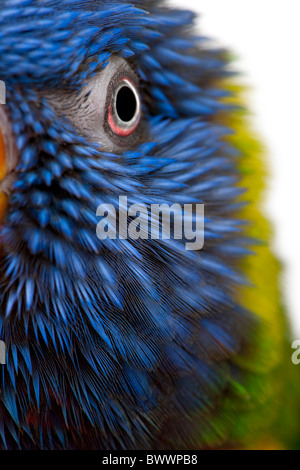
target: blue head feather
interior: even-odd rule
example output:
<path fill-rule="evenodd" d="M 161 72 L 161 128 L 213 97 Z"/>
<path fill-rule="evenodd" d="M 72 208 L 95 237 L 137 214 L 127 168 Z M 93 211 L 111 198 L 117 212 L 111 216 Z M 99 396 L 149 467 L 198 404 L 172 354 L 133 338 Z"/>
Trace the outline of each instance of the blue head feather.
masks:
<path fill-rule="evenodd" d="M 227 94 L 218 83 L 229 74 L 223 51 L 205 47 L 204 40 L 188 31 L 194 20 L 193 13 L 167 9 L 156 1 L 70 0 L 3 0 L 0 7 L 0 77 L 7 85 L 7 106 L 20 158 L 8 212 L 1 231 L 0 292 L 0 337 L 6 339 L 8 362 L 2 373 L 0 405 L 0 448 L 146 448 L 206 445 L 206 435 L 213 434 L 212 419 L 227 392 L 231 376 L 240 373 L 233 360 L 244 345 L 248 316 L 235 301 L 235 293 L 243 279 L 236 270 L 237 260 L 246 253 L 246 241 L 236 216 L 240 191 L 237 187 L 237 153 L 223 139 L 231 130 L 217 124 L 216 116 L 227 108 L 220 99 Z M 58 115 L 43 94 L 47 90 L 80 90 L 90 78 L 104 69 L 113 53 L 134 63 L 144 84 L 144 104 L 147 132 L 143 143 L 136 148 L 118 155 L 102 151 L 89 143 Z M 127 194 L 129 202 L 182 203 L 203 202 L 207 208 L 205 248 L 200 252 L 186 251 L 183 242 L 176 240 L 114 240 L 102 242 L 95 237 L 96 207 L 102 202 L 115 202 L 120 194 Z"/>

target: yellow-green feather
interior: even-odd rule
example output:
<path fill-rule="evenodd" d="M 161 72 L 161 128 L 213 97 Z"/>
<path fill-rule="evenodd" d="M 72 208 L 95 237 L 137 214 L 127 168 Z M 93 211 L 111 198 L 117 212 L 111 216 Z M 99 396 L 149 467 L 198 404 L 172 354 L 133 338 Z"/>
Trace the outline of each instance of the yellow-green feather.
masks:
<path fill-rule="evenodd" d="M 282 411 L 288 391 L 286 386 L 290 379 L 294 383 L 296 369 L 291 363 L 290 356 L 289 330 L 284 312 L 280 287 L 280 265 L 271 250 L 272 232 L 270 225 L 262 214 L 262 203 L 267 173 L 265 167 L 265 150 L 252 130 L 248 113 L 242 106 L 244 90 L 240 87 L 231 83 L 227 87 L 232 93 L 229 102 L 240 106 L 239 110 L 235 110 L 230 116 L 226 115 L 226 122 L 235 132 L 227 138 L 242 154 L 239 165 L 241 177 L 240 186 L 248 189 L 242 197 L 247 203 L 241 212 L 242 218 L 250 222 L 246 234 L 262 242 L 252 248 L 256 252 L 242 261 L 241 267 L 252 285 L 243 287 L 239 292 L 237 301 L 247 309 L 252 311 L 258 317 L 258 327 L 255 332 L 253 345 L 250 351 L 236 358 L 236 362 L 244 370 L 243 383 L 233 383 L 232 388 L 235 398 L 229 395 L 225 408 L 225 413 L 232 416 L 232 429 L 230 439 L 234 442 L 243 442 L 245 446 L 252 448 L 263 447 L 281 448 L 287 444 L 293 434 L 297 433 L 297 422 L 294 417 L 298 401 L 295 400 L 290 412 L 285 405 L 285 412 Z M 280 428 L 280 421 L 284 418 L 286 422 L 283 432 Z"/>

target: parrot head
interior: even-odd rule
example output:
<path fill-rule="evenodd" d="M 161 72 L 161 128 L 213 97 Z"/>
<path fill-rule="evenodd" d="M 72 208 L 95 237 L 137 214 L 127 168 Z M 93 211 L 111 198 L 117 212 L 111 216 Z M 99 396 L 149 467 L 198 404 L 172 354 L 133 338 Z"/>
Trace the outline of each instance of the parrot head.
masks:
<path fill-rule="evenodd" d="M 6 104 L 0 108 L 0 194 L 1 218 L 0 241 L 0 335 L 7 347 L 7 362 L 1 379 L 0 414 L 0 448 L 98 448 L 109 449 L 213 447 L 227 442 L 235 415 L 228 403 L 233 390 L 241 395 L 244 371 L 239 359 L 248 350 L 254 318 L 239 301 L 238 293 L 245 280 L 240 269 L 240 262 L 248 252 L 249 241 L 243 229 L 244 219 L 240 217 L 239 152 L 226 137 L 233 132 L 225 117 L 233 108 L 225 102 L 229 93 L 224 83 L 230 74 L 226 52 L 207 44 L 207 40 L 193 33 L 194 13 L 168 8 L 156 0 L 2 0 L 0 8 L 0 79 L 6 84 Z M 149 239 L 99 240 L 96 235 L 97 207 L 101 204 L 116 204 L 120 195 L 126 195 L 130 204 L 205 204 L 205 243 L 202 251 L 187 251 L 183 240 L 153 240 Z"/>

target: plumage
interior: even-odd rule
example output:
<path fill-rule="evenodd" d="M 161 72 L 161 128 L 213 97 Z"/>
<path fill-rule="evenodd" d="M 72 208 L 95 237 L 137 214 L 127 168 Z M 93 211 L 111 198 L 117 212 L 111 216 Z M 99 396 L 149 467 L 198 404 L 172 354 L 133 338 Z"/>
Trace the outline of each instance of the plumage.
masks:
<path fill-rule="evenodd" d="M 229 66 L 229 55 L 195 34 L 193 13 L 169 8 L 155 0 L 4 0 L 0 7 L 0 79 L 6 82 L 6 107 L 19 157 L 16 174 L 0 234 L 0 334 L 7 346 L 7 365 L 2 367 L 0 405 L 0 448 L 42 449 L 155 449 L 239 447 L 256 444 L 261 436 L 268 436 L 279 410 L 282 383 L 276 378 L 283 363 L 286 326 L 277 282 L 278 264 L 268 249 L 269 228 L 258 209 L 263 182 L 260 145 L 247 132 L 248 125 Z M 104 73 L 113 57 L 125 58 L 139 77 L 145 129 L 139 143 L 114 151 L 87 139 L 58 109 L 51 96 L 67 93 L 77 97 L 89 81 Z M 98 204 L 116 203 L 120 195 L 126 195 L 129 203 L 205 203 L 205 245 L 202 251 L 185 251 L 184 240 L 98 240 L 96 234 Z"/>

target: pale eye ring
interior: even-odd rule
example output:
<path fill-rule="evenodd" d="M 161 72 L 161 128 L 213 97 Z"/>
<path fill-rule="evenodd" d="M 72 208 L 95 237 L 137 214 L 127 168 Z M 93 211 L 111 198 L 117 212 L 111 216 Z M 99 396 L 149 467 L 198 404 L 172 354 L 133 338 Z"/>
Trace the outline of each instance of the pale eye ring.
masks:
<path fill-rule="evenodd" d="M 129 78 L 125 77 L 119 81 L 113 94 L 111 102 L 109 106 L 108 119 L 108 123 L 110 128 L 113 133 L 122 137 L 126 137 L 132 134 L 137 128 L 141 119 L 141 99 L 138 90 L 132 81 Z"/>

